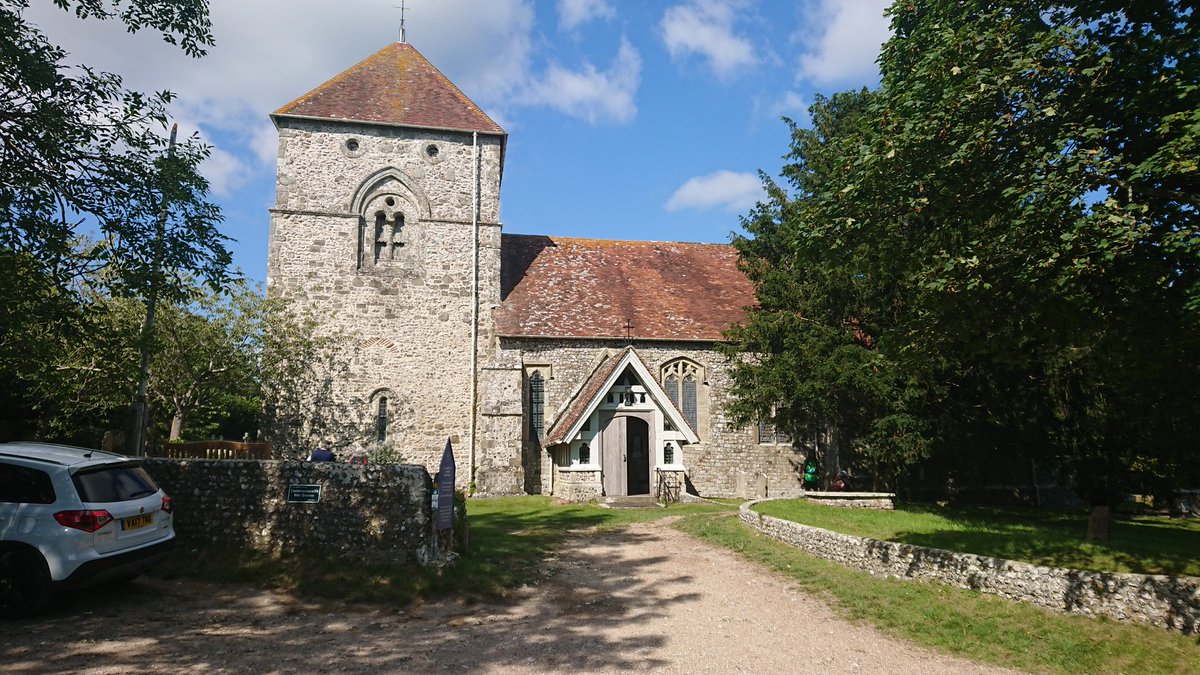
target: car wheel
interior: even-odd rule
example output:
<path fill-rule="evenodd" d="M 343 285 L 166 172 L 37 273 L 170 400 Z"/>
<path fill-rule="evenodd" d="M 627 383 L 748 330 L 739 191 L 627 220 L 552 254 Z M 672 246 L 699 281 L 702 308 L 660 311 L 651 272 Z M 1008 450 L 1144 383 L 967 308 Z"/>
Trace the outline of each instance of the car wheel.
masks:
<path fill-rule="evenodd" d="M 14 551 L 0 551 L 0 617 L 7 619 L 31 616 L 40 610 L 49 599 L 51 591 L 50 580 L 45 566 L 38 556 L 32 553 L 18 550 Z"/>

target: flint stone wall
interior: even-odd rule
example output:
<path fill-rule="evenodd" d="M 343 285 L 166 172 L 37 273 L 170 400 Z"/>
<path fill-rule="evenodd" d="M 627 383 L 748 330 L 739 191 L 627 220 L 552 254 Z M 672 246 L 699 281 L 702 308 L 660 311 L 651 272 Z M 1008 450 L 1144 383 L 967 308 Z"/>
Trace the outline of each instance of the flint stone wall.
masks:
<path fill-rule="evenodd" d="M 844 508 L 859 508 L 879 510 L 894 510 L 894 493 L 840 492 L 828 492 L 806 491 L 801 494 L 807 499 L 829 506 Z"/>
<path fill-rule="evenodd" d="M 261 460 L 180 460 L 147 457 L 144 464 L 157 483 L 175 500 L 175 527 L 181 548 L 214 545 L 251 548 L 265 552 L 318 550 L 325 554 L 398 562 L 425 562 L 428 556 L 432 511 L 430 478 L 424 467 L 409 465 L 361 465 Z M 287 503 L 288 484 L 322 485 L 319 504 Z"/>
<path fill-rule="evenodd" d="M 596 501 L 603 497 L 601 471 L 569 470 L 554 466 L 555 480 L 554 495 L 564 500 L 577 502 Z"/>
<path fill-rule="evenodd" d="M 1097 572 L 1045 567 L 1007 560 L 847 535 L 776 518 L 753 511 L 754 505 L 768 500 L 757 500 L 743 504 L 740 509 L 740 519 L 751 527 L 813 555 L 874 574 L 889 575 L 905 579 L 923 579 L 1038 605 L 1066 613 L 1107 616 L 1114 619 L 1154 625 L 1191 634 L 1200 626 L 1200 578 Z"/>
<path fill-rule="evenodd" d="M 737 428 L 724 411 L 731 396 L 732 383 L 726 359 L 714 350 L 711 342 L 674 341 L 636 342 L 637 353 L 654 377 L 660 378 L 663 365 L 678 358 L 688 358 L 705 371 L 697 393 L 700 444 L 678 446 L 676 461 L 685 466 L 692 486 L 700 495 L 728 497 L 738 495 L 737 477 L 739 472 L 761 477 L 766 483 L 766 494 L 777 496 L 797 496 L 800 492 L 800 466 L 806 450 L 792 447 L 790 443 L 758 444 L 755 427 Z M 503 337 L 497 355 L 497 365 L 509 368 L 519 378 L 523 368 L 542 367 L 546 372 L 544 420 L 548 428 L 570 403 L 578 387 L 596 368 L 605 352 L 612 358 L 626 346 L 626 341 L 596 339 L 515 338 Z M 529 481 L 529 492 L 550 493 L 550 471 L 562 468 L 567 456 L 558 453 L 556 464 L 548 453 L 526 439 L 527 448 L 524 454 L 529 463 L 525 468 Z M 652 467 L 661 462 L 663 431 L 651 429 Z M 566 472 L 555 473 L 554 492 L 559 497 L 564 484 L 559 480 Z M 576 491 L 572 500 L 593 498 L 591 491 Z M 524 391 L 528 388 L 524 382 L 518 382 Z"/>
<path fill-rule="evenodd" d="M 447 437 L 455 444 L 457 472 L 466 484 L 474 471 L 482 493 L 501 494 L 521 492 L 520 439 L 493 451 L 487 421 L 479 418 L 476 439 L 472 439 L 472 350 L 478 348 L 479 364 L 487 364 L 491 337 L 490 308 L 500 302 L 500 196 L 502 135 L 480 134 L 476 140 L 471 133 L 344 122 L 308 120 L 284 116 L 276 120 L 279 131 L 276 203 L 271 211 L 266 282 L 268 296 L 292 302 L 297 311 L 309 310 L 320 319 L 319 334 L 339 339 L 338 359 L 316 377 L 321 386 L 294 392 L 294 407 L 277 400 L 269 403 L 296 411 L 284 423 L 297 437 L 285 443 L 281 433 L 273 436 L 279 456 L 302 456 L 321 438 L 332 438 L 342 449 L 374 443 L 381 398 L 387 399 L 386 444 L 404 452 L 404 458 L 436 472 Z M 371 229 L 363 229 L 384 206 L 404 216 L 398 247 L 376 263 Z M 479 334 L 472 336 L 472 274 L 477 263 Z M 475 468 L 470 466 L 470 441 L 477 443 Z M 478 226 L 474 225 L 476 195 L 479 203 Z M 478 234 L 477 261 L 473 243 Z"/>

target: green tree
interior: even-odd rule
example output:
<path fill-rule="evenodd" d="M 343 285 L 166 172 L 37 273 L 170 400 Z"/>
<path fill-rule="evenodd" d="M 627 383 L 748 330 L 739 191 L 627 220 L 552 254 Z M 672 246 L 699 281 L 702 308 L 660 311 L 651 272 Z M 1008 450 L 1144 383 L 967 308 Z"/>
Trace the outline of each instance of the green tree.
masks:
<path fill-rule="evenodd" d="M 1059 468 L 1100 513 L 1129 484 L 1131 465 L 1170 467 L 1184 480 L 1197 464 L 1193 432 L 1200 415 L 1189 385 L 1200 375 L 1200 230 L 1195 150 L 1200 134 L 1200 20 L 1185 1 L 1155 0 L 1130 6 L 1105 0 L 1013 3 L 931 0 L 900 0 L 890 9 L 894 34 L 881 53 L 882 86 L 817 147 L 803 131 L 795 135 L 786 176 L 795 193 L 778 190 L 748 220 L 748 231 L 767 242 L 742 247 L 750 271 L 758 264 L 799 278 L 813 289 L 783 309 L 825 324 L 861 331 L 906 385 L 891 402 L 917 401 L 918 434 L 942 449 L 1005 444 Z"/>
<path fill-rule="evenodd" d="M 261 410 L 260 362 L 267 305 L 259 289 L 238 282 L 223 294 L 196 287 L 191 301 L 161 304 L 155 329 L 149 395 L 159 438 L 209 438 L 214 432 L 237 437 L 258 429 Z M 42 436 L 97 444 L 106 432 L 124 428 L 130 399 L 138 383 L 140 354 L 137 341 L 146 314 L 143 304 L 133 299 L 92 294 L 83 312 L 80 329 L 69 333 L 52 331 L 45 334 L 47 368 L 30 380 L 33 406 L 40 413 Z"/>
<path fill-rule="evenodd" d="M 181 439 L 189 415 L 205 407 L 209 416 L 222 417 L 218 409 L 242 406 L 241 399 L 258 400 L 258 358 L 261 342 L 261 325 L 264 302 L 258 290 L 242 284 L 236 284 L 226 293 L 217 294 L 201 290 L 189 304 L 171 304 L 161 307 L 156 328 L 154 358 L 152 362 L 150 389 L 154 398 L 170 415 L 168 439 Z"/>
<path fill-rule="evenodd" d="M 208 184 L 197 169 L 210 150 L 195 135 L 179 144 L 165 138 L 170 92 L 148 95 L 125 89 L 119 76 L 67 62 L 68 52 L 52 43 L 23 16 L 30 0 L 0 0 L 0 253 L 39 267 L 28 276 L 52 283 L 60 296 L 76 294 L 81 305 L 88 293 L 144 299 L 151 308 L 158 300 L 185 301 L 196 278 L 217 290 L 227 283 L 230 255 L 218 226 L 222 218 L 219 208 L 207 199 Z M 54 0 L 55 5 L 84 19 L 121 21 L 130 31 L 158 30 L 165 41 L 198 58 L 212 42 L 206 0 Z M 31 351 L 12 353 L 29 357 L 14 368 L 25 380 L 46 368 Z M 0 303 L 31 310 L 29 299 L 5 298 Z M 35 406 L 44 414 L 55 401 L 43 397 Z M 148 331 L 131 342 L 148 349 Z M 41 376 L 39 387 L 58 379 Z M 0 285 L 0 293 L 17 289 Z"/>
<path fill-rule="evenodd" d="M 261 289 L 238 281 L 220 294 L 195 285 L 188 300 L 161 303 L 153 337 L 154 353 L 150 371 L 149 401 L 154 412 L 152 436 L 161 439 L 239 438 L 246 432 L 267 431 L 284 454 L 297 455 L 308 450 L 311 433 L 358 439 L 360 419 L 349 412 L 355 406 L 334 400 L 334 383 L 347 366 L 341 337 L 319 335 L 317 321 L 311 316 L 296 317 L 283 301 L 263 299 Z M 11 275 L 0 275 L 0 288 L 13 287 L 14 293 L 0 293 L 0 374 L 11 384 L 1 392 L 10 419 L 3 419 L 7 435 L 99 445 L 106 434 L 126 429 L 129 401 L 138 384 L 140 354 L 138 344 L 146 307 L 136 299 L 103 294 L 92 289 L 63 294 L 53 281 L 40 276 L 41 266 L 18 255 Z M 34 349 L 36 354 L 19 354 L 20 349 Z"/>
<path fill-rule="evenodd" d="M 88 308 L 74 289 L 62 287 L 41 261 L 28 254 L 0 251 L 0 317 L 0 380 L 6 383 L 0 390 L 0 437 L 21 438 L 44 433 L 47 418 L 43 413 L 36 394 L 39 384 L 56 378 L 55 365 L 64 347 L 87 337 Z"/>
<path fill-rule="evenodd" d="M 129 402 L 137 382 L 138 338 L 143 309 L 140 304 L 132 300 L 100 296 L 90 290 L 77 296 L 80 303 L 74 325 L 52 329 L 42 334 L 45 364 L 36 370 L 27 370 L 28 357 L 23 358 L 16 371 L 18 377 L 28 383 L 26 394 L 29 407 L 36 416 L 36 438 L 58 440 L 93 446 L 100 444 L 106 432 L 121 429 L 127 424 Z"/>
<path fill-rule="evenodd" d="M 760 204 L 742 223 L 748 235 L 733 239 L 747 274 L 756 286 L 758 303 L 744 325 L 734 327 L 721 349 L 734 361 L 731 371 L 737 395 L 728 409 L 738 424 L 767 420 L 801 438 L 805 431 L 836 428 L 840 441 L 858 451 L 861 468 L 870 470 L 876 487 L 890 486 L 904 467 L 927 456 L 930 443 L 930 426 L 923 416 L 929 394 L 877 342 L 895 322 L 900 291 L 887 277 L 863 273 L 864 263 L 875 257 L 887 256 L 886 242 L 872 241 L 857 230 L 827 222 L 817 208 L 843 174 L 843 156 L 858 152 L 875 95 L 865 90 L 818 98 L 811 109 L 812 129 L 800 128 L 790 122 L 793 141 L 792 160 L 783 172 L 793 188 L 792 194 L 764 176 L 769 200 Z"/>
<path fill-rule="evenodd" d="M 216 287 L 225 282 L 230 256 L 217 226 L 221 219 L 219 208 L 206 200 L 207 184 L 196 169 L 209 150 L 194 137 L 184 141 L 166 162 L 167 104 L 173 99 L 169 91 L 148 95 L 124 89 L 120 76 L 66 63 L 67 52 L 52 44 L 22 16 L 29 0 L 0 0 L 0 187 L 0 251 L 28 254 L 44 264 L 45 271 L 64 288 L 71 288 L 71 281 L 100 267 L 109 268 L 105 279 L 116 293 L 144 296 L 160 268 L 170 271 L 157 283 L 168 297 L 182 293 L 194 276 Z M 199 0 L 168 2 L 161 0 L 54 0 L 56 5 L 83 18 L 120 20 L 132 31 L 148 28 L 160 31 L 167 42 L 177 44 L 189 55 L 200 56 L 212 42 L 206 2 Z M 81 233 L 92 235 L 96 243 L 83 250 L 75 245 Z M 160 216 L 167 215 L 162 249 L 158 249 Z"/>
<path fill-rule="evenodd" d="M 262 316 L 262 341 L 260 365 L 263 407 L 263 427 L 277 457 L 304 458 L 313 447 L 314 437 L 335 438 L 340 442 L 367 437 L 362 418 L 366 402 L 347 398 L 334 392 L 338 381 L 344 378 L 350 367 L 347 347 L 351 338 L 347 334 L 322 332 L 321 321 L 308 311 L 297 312 L 293 304 L 283 299 L 271 298 L 266 302 Z"/>

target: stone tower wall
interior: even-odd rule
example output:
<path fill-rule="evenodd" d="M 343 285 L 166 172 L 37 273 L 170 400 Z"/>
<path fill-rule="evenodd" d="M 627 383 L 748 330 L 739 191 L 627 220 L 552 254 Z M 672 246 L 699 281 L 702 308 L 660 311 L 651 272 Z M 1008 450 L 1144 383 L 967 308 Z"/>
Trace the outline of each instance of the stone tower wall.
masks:
<path fill-rule="evenodd" d="M 310 441 L 327 436 L 343 449 L 372 441 L 379 395 L 389 397 L 388 444 L 400 450 L 406 461 L 421 463 L 435 471 L 447 436 L 454 442 L 460 487 L 469 481 L 472 369 L 471 365 L 473 142 L 471 133 L 452 132 L 280 118 L 276 206 L 271 212 L 267 293 L 313 312 L 320 320 L 322 334 L 338 336 L 344 348 L 328 373 L 324 388 L 309 397 L 304 433 Z M 501 137 L 480 134 L 479 139 L 479 363 L 487 363 L 491 332 L 490 309 L 499 299 L 499 208 Z M 373 248 L 365 248 L 360 266 L 361 226 L 379 208 L 404 214 L 404 225 L 392 258 L 375 265 Z"/>

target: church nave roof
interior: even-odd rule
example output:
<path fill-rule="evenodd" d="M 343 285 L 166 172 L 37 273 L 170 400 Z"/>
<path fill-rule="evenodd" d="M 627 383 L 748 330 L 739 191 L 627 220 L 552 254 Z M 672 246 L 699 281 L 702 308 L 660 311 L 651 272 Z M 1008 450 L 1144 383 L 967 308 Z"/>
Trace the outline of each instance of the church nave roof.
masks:
<path fill-rule="evenodd" d="M 631 338 L 635 340 L 681 340 L 716 341 L 727 327 L 745 318 L 745 308 L 757 304 L 752 283 L 738 268 L 736 250 L 730 245 L 641 241 L 626 241 L 504 234 L 501 246 L 501 306 L 495 313 L 497 333 L 502 336 L 598 338 Z"/>

